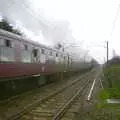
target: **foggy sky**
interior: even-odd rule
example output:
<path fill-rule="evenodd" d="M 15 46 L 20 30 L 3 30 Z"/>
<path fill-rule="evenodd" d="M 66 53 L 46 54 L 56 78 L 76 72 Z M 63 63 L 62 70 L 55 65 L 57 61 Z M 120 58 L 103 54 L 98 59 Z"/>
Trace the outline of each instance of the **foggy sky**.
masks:
<path fill-rule="evenodd" d="M 32 38 L 32 39 L 48 45 L 52 45 L 57 43 L 60 42 L 64 44 L 66 46 L 67 43 L 71 43 L 75 42 L 77 46 L 78 44 L 82 47 L 78 48 L 72 48 L 75 53 L 79 55 L 84 56 L 83 55 L 85 51 L 89 51 L 89 54 L 96 58 L 99 62 L 103 62 L 106 56 L 106 47 L 105 49 L 106 42 L 104 41 L 109 41 L 110 52 L 109 54 L 112 58 L 112 54 L 113 48 L 118 55 L 120 52 L 119 43 L 120 37 L 119 33 L 120 29 L 120 15 L 118 15 L 112 36 L 110 36 L 112 30 L 113 24 L 117 11 L 119 3 L 119 0 L 90 0 L 92 1 L 86 0 L 38 0 L 23 0 L 25 1 L 19 0 L 1 0 L 0 3 L 0 14 L 7 17 L 11 23 L 12 23 L 21 30 L 28 36 L 26 37 Z M 91 43 L 96 45 L 91 46 Z M 82 43 L 81 45 L 81 41 L 85 41 Z M 101 46 L 103 47 L 98 47 Z"/>
<path fill-rule="evenodd" d="M 42 12 L 40 11 L 39 10 L 39 15 L 31 9 L 29 4 L 30 4 L 28 0 L 24 0 L 24 2 L 21 0 L 1 0 L 0 3 L 0 10 L 2 15 L 8 18 L 9 21 L 15 25 L 16 23 L 16 26 L 28 35 L 28 37 L 32 37 L 34 40 L 34 37 L 38 36 L 38 39 L 43 39 L 43 41 L 38 40 L 40 41 L 38 42 L 48 42 L 50 43 L 62 41 L 64 40 L 65 41 L 69 35 L 69 23 L 66 21 L 51 21 L 46 19 Z M 39 16 L 41 15 L 42 13 L 42 16 Z M 41 34 L 43 35 L 40 35 Z"/>

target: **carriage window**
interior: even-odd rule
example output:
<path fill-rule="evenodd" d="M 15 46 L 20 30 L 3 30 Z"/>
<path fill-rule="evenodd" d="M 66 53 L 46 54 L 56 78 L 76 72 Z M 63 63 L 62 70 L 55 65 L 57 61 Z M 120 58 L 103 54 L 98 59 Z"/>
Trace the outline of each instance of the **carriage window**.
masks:
<path fill-rule="evenodd" d="M 51 57 L 52 56 L 52 52 L 50 52 Z"/>
<path fill-rule="evenodd" d="M 56 57 L 58 57 L 58 53 L 56 53 Z"/>
<path fill-rule="evenodd" d="M 24 49 L 27 50 L 28 50 L 28 45 L 26 44 L 24 44 Z"/>
<path fill-rule="evenodd" d="M 35 49 L 33 51 L 33 56 L 36 57 L 38 56 L 38 51 L 39 50 Z"/>
<path fill-rule="evenodd" d="M 68 55 L 68 59 L 69 61 L 69 57 Z"/>
<path fill-rule="evenodd" d="M 9 40 L 5 40 L 5 46 L 8 47 L 12 47 L 11 41 Z"/>
<path fill-rule="evenodd" d="M 41 53 L 44 54 L 45 52 L 45 50 L 43 49 L 41 49 Z"/>

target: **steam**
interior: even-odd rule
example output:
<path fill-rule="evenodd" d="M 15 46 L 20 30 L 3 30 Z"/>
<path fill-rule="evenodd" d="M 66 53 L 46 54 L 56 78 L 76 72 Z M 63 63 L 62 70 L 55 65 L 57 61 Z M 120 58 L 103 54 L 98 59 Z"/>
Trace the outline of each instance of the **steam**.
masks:
<path fill-rule="evenodd" d="M 26 37 L 36 41 L 40 43 L 53 46 L 58 43 L 62 43 L 62 45 L 66 46 L 66 44 L 71 42 L 75 42 L 75 38 L 73 37 L 69 22 L 61 20 L 58 20 L 50 19 L 44 15 L 46 14 L 44 12 L 41 7 L 41 9 L 39 9 L 39 13 L 34 11 L 31 4 L 29 0 L 1 0 L 0 3 L 0 16 L 7 17 L 10 23 L 14 25 L 14 27 L 18 29 L 25 34 Z M 81 49 L 77 50 L 79 49 L 74 48 L 74 50 L 70 48 L 71 49 L 65 50 L 72 54 L 74 54 L 78 57 L 84 56 L 84 51 Z M 80 52 L 77 52 L 78 51 Z"/>
<path fill-rule="evenodd" d="M 44 13 L 41 8 L 41 11 L 39 11 L 39 14 L 33 11 L 30 5 L 31 5 L 29 1 L 27 0 L 22 1 L 20 0 L 1 0 L 0 3 L 0 12 L 3 16 L 7 17 L 7 18 L 11 24 L 13 24 L 16 28 L 20 29 L 24 34 L 25 32 L 26 37 L 31 38 L 41 43 L 53 45 L 60 42 L 66 42 L 71 35 L 71 31 L 69 29 L 69 23 L 66 21 L 52 21 L 46 18 Z"/>

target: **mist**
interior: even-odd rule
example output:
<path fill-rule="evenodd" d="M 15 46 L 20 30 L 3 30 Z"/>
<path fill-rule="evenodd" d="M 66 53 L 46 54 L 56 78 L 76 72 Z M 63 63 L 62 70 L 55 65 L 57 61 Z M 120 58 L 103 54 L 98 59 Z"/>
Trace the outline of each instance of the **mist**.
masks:
<path fill-rule="evenodd" d="M 45 13 L 43 9 L 41 8 L 37 9 L 37 11 L 34 10 L 30 1 L 28 0 L 20 1 L 22 0 L 1 0 L 0 3 L 0 16 L 2 16 L 6 18 L 12 24 L 13 24 L 15 28 L 19 29 L 23 34 L 24 32 L 24 37 L 26 37 L 33 40 L 38 42 L 52 47 L 59 43 L 61 43 L 65 48 L 67 44 L 71 44 L 76 42 L 76 41 L 72 34 L 72 30 L 69 22 L 65 20 L 60 19 L 56 19 L 49 17 Z M 73 48 L 70 48 L 65 51 L 68 52 L 72 54 L 78 58 L 79 55 L 80 60 L 84 55 L 85 51 L 81 49 L 74 48 L 74 52 L 73 53 Z"/>
<path fill-rule="evenodd" d="M 30 6 L 30 4 L 28 0 L 20 1 L 22 0 L 11 0 L 13 1 L 7 0 L 1 0 L 0 3 L 0 11 L 1 15 L 7 18 L 11 24 L 12 24 L 26 35 L 27 37 L 37 41 L 41 43 L 46 43 L 52 45 L 61 42 L 66 41 L 69 36 L 71 36 L 71 32 L 69 32 L 69 23 L 66 21 L 52 21 L 47 19 L 44 14 L 42 10 L 40 11 L 39 12 L 39 16 L 38 13 L 34 12 Z"/>

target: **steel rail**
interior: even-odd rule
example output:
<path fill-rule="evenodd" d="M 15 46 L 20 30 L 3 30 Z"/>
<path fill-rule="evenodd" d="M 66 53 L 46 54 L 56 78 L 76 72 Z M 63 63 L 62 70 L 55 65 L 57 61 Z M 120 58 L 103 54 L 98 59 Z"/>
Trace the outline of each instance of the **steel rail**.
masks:
<path fill-rule="evenodd" d="M 71 105 L 76 99 L 81 93 L 82 95 L 82 93 L 85 89 L 89 83 L 90 81 L 89 79 L 87 82 L 83 87 L 84 88 L 79 89 L 75 95 L 68 101 L 66 101 L 68 102 L 64 104 L 55 115 L 52 120 L 60 120 L 64 115 L 67 110 L 68 109 L 69 109 Z"/>
<path fill-rule="evenodd" d="M 7 119 L 10 120 L 16 120 L 22 116 L 29 111 L 31 110 L 29 109 L 31 109 L 36 106 L 36 105 L 41 103 L 45 101 L 46 101 L 59 93 L 60 93 L 65 90 L 71 86 L 74 86 L 72 85 L 77 84 L 78 80 L 79 82 L 81 78 L 82 79 L 88 76 L 92 71 L 88 73 L 87 73 L 78 79 L 71 83 L 71 84 L 64 87 L 59 90 L 54 92 L 54 93 L 51 94 L 46 97 L 41 98 L 43 99 L 37 100 L 33 103 L 28 105 L 29 106 L 24 107 L 22 111 L 17 113 L 17 114 L 14 115 Z"/>

